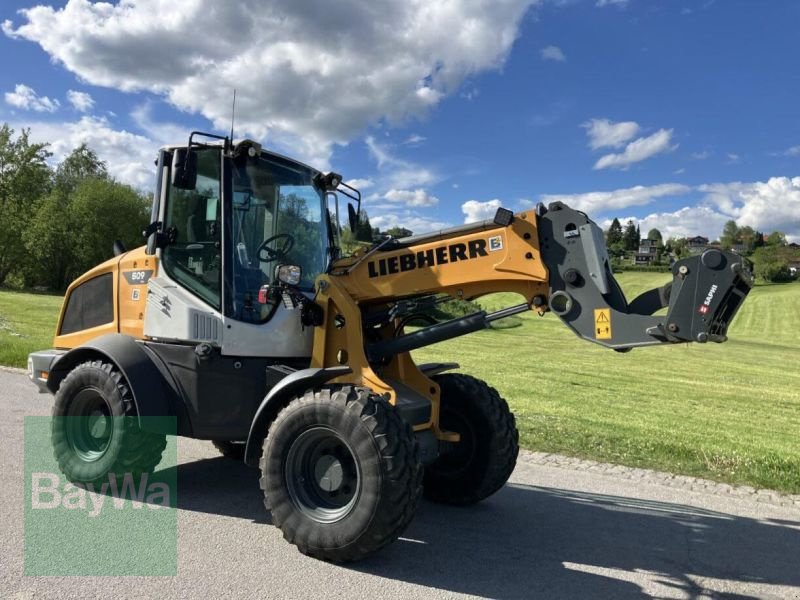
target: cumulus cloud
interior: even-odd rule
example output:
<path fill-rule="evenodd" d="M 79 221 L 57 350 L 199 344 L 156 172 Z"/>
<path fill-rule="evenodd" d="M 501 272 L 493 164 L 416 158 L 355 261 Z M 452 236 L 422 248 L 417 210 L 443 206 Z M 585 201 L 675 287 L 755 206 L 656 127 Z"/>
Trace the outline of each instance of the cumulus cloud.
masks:
<path fill-rule="evenodd" d="M 50 142 L 49 150 L 53 153 L 52 162 L 57 163 L 64 159 L 73 149 L 83 143 L 95 151 L 100 159 L 107 163 L 109 173 L 118 180 L 143 190 L 152 190 L 155 179 L 155 168 L 153 164 L 158 152 L 158 144 L 149 138 L 123 130 L 116 130 L 106 118 L 84 116 L 78 120 L 71 122 L 28 122 L 10 125 L 15 129 L 30 128 L 31 139 L 36 142 Z"/>
<path fill-rule="evenodd" d="M 741 226 L 747 225 L 764 232 L 781 231 L 792 241 L 800 240 L 800 177 L 771 177 L 767 181 L 702 184 L 683 193 L 700 193 L 700 203 L 695 206 L 687 206 L 672 212 L 654 212 L 643 218 L 625 217 L 622 221 L 632 218 L 639 223 L 641 230 L 657 228 L 666 236 L 682 236 L 703 235 L 712 239 L 719 236 L 726 221 L 733 219 Z M 606 227 L 611 222 L 607 218 Z"/>
<path fill-rule="evenodd" d="M 707 206 L 687 206 L 673 212 L 658 212 L 647 215 L 643 218 L 629 217 L 619 218 L 620 222 L 624 223 L 630 219 L 637 223 L 643 233 L 654 228 L 658 229 L 666 239 L 670 237 L 689 237 L 701 235 L 713 239 L 719 236 L 726 221 L 730 220 L 731 217 L 718 212 Z M 612 219 L 608 219 L 600 225 L 606 230 L 610 224 Z"/>
<path fill-rule="evenodd" d="M 501 200 L 497 199 L 486 201 L 468 200 L 461 205 L 461 209 L 465 216 L 464 223 L 473 223 L 493 218 L 498 210 L 502 205 Z"/>
<path fill-rule="evenodd" d="M 678 145 L 671 145 L 672 129 L 662 129 L 649 136 L 639 138 L 627 144 L 623 152 L 604 155 L 596 162 L 593 168 L 597 170 L 608 168 L 626 169 L 631 165 L 643 161 L 656 155 L 676 149 Z"/>
<path fill-rule="evenodd" d="M 540 0 L 458 0 L 432 3 L 425 0 L 363 2 L 352 0 L 337 3 L 335 11 L 323 2 L 300 3 L 290 0 L 219 2 L 212 0 L 184 0 L 177 11 L 174 3 L 166 0 L 128 0 L 117 4 L 71 0 L 62 8 L 39 6 L 22 10 L 19 24 L 7 20 L 1 25 L 5 35 L 38 43 L 53 59 L 90 84 L 130 91 L 145 90 L 162 96 L 180 110 L 205 116 L 221 131 L 229 127 L 232 90 L 237 89 L 237 129 L 320 166 L 326 165 L 334 143 L 347 143 L 377 121 L 396 123 L 425 115 L 447 95 L 457 91 L 464 80 L 480 72 L 501 67 L 518 34 L 520 21 L 528 8 Z M 213 39 L 198 39 L 198 32 L 214 32 Z"/>
<path fill-rule="evenodd" d="M 452 227 L 452 223 L 420 215 L 420 214 L 406 211 L 398 213 L 394 212 L 374 216 L 370 215 L 370 224 L 384 231 L 394 227 L 402 227 L 411 231 L 415 234 L 428 233 Z"/>
<path fill-rule="evenodd" d="M 391 189 L 382 197 L 391 202 L 402 203 L 412 207 L 430 207 L 438 204 L 439 200 L 438 198 L 429 194 L 424 189 L 406 190 Z"/>
<path fill-rule="evenodd" d="M 364 190 L 371 188 L 374 184 L 373 180 L 369 178 L 356 178 L 346 181 L 345 183 L 350 186 L 359 190 L 359 191 Z"/>
<path fill-rule="evenodd" d="M 589 139 L 589 145 L 593 150 L 605 147 L 621 147 L 628 141 L 635 137 L 639 131 L 640 127 L 637 123 L 632 121 L 618 122 L 613 122 L 608 119 L 592 119 L 581 126 L 587 129 L 587 135 Z"/>
<path fill-rule="evenodd" d="M 577 194 L 560 195 L 552 194 L 541 195 L 541 201 L 546 204 L 556 201 L 560 201 L 575 209 L 591 214 L 598 214 L 613 210 L 618 210 L 634 206 L 640 206 L 649 204 L 659 198 L 679 196 L 685 195 L 691 191 L 690 186 L 672 183 L 668 183 L 651 186 L 637 186 L 609 191 L 600 191 Z"/>
<path fill-rule="evenodd" d="M 95 103 L 91 95 L 87 93 L 73 90 L 67 90 L 67 99 L 74 109 L 82 113 L 91 111 Z"/>
<path fill-rule="evenodd" d="M 394 155 L 389 148 L 377 142 L 374 137 L 368 136 L 365 141 L 370 154 L 377 163 L 378 169 L 382 171 L 385 175 L 383 179 L 385 185 L 384 189 L 389 188 L 405 189 L 429 185 L 437 182 L 440 178 L 437 172 L 431 169 L 400 158 Z"/>
<path fill-rule="evenodd" d="M 550 45 L 545 47 L 540 50 L 540 55 L 543 60 L 548 60 L 558 62 L 566 62 L 566 57 L 561 49 L 558 46 Z"/>
<path fill-rule="evenodd" d="M 54 113 L 60 106 L 60 102 L 56 99 L 51 99 L 46 96 L 40 96 L 30 87 L 23 84 L 17 84 L 13 92 L 5 92 L 5 102 L 13 107 L 25 110 L 31 110 L 37 112 L 43 112 Z"/>

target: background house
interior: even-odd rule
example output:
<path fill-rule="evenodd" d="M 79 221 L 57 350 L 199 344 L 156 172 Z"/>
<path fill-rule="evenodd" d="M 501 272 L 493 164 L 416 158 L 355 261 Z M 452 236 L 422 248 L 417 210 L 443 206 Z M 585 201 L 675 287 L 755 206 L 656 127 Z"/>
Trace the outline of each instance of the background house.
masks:
<path fill-rule="evenodd" d="M 633 264 L 642 266 L 651 265 L 657 261 L 658 257 L 658 243 L 656 240 L 646 239 L 641 239 L 639 245 L 638 250 L 634 255 Z"/>

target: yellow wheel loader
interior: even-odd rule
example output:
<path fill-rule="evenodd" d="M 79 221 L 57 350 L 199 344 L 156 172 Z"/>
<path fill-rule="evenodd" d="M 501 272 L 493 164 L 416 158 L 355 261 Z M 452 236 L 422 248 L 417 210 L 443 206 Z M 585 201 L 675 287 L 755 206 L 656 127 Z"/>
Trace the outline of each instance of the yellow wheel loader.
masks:
<path fill-rule="evenodd" d="M 344 257 L 338 243 L 340 203 L 353 229 L 359 220 L 360 194 L 335 173 L 324 173 L 255 144 L 194 132 L 186 145 L 160 149 L 151 221 L 143 247 L 129 251 L 115 244 L 115 256 L 73 282 L 66 293 L 52 349 L 29 355 L 30 378 L 41 390 L 55 394 L 52 441 L 60 468 L 74 482 L 97 482 L 113 473 L 149 473 L 159 464 L 167 433 L 212 441 L 223 453 L 260 469 L 260 484 L 273 522 L 303 553 L 335 562 L 361 559 L 396 539 L 411 521 L 422 494 L 436 502 L 463 505 L 477 502 L 499 491 L 513 471 L 518 453 L 518 433 L 508 405 L 489 384 L 456 371 L 455 363 L 415 364 L 410 351 L 488 327 L 493 321 L 521 312 L 553 313 L 581 338 L 618 351 L 664 343 L 725 341 L 728 326 L 752 285 L 747 263 L 734 253 L 712 249 L 673 264 L 673 282 L 628 301 L 612 275 L 601 229 L 584 214 L 558 202 L 516 214 L 501 208 L 492 220 L 399 239 L 388 237 Z M 490 314 L 482 311 L 461 318 L 409 328 L 445 298 L 473 299 L 495 292 L 516 292 L 520 303 Z M 157 417 L 169 417 L 175 427 L 160 426 Z"/>

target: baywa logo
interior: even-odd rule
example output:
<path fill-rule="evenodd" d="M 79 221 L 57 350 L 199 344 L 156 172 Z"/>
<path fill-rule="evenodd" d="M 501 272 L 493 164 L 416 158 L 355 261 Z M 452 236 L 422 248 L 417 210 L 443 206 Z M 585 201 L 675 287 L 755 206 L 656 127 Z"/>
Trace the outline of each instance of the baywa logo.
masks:
<path fill-rule="evenodd" d="M 177 575 L 177 448 L 174 418 L 143 417 L 139 419 L 126 417 L 112 423 L 114 431 L 128 431 L 141 425 L 142 430 L 165 432 L 165 438 L 148 451 L 161 453 L 160 461 L 141 474 L 132 467 L 116 465 L 110 459 L 126 438 L 107 431 L 97 419 L 78 417 L 32 417 L 24 417 L 24 478 L 19 482 L 24 488 L 24 574 L 31 576 L 172 576 Z M 71 444 L 63 443 L 64 436 L 72 440 Z"/>
<path fill-rule="evenodd" d="M 150 509 L 156 510 L 171 507 L 171 487 L 163 481 L 150 482 L 147 472 L 136 478 L 133 473 L 126 473 L 119 479 L 115 473 L 109 473 L 107 482 L 82 484 L 69 482 L 59 474 L 35 472 L 31 474 L 31 509 L 36 510 L 50 510 L 59 508 L 85 512 L 89 518 L 98 517 L 105 508 L 120 510 L 130 507 L 134 509 L 142 509 L 145 505 Z"/>

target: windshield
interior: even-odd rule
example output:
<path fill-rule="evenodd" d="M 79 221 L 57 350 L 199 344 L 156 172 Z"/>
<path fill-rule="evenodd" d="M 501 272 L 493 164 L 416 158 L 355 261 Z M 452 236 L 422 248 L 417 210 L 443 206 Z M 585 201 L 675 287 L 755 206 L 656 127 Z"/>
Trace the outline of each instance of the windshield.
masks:
<path fill-rule="evenodd" d="M 278 265 L 299 265 L 303 271 L 299 289 L 310 291 L 317 276 L 325 270 L 327 257 L 327 226 L 323 216 L 323 194 L 313 183 L 314 172 L 308 168 L 285 159 L 263 156 L 235 160 L 233 167 L 232 206 L 233 292 L 233 309 L 235 318 L 251 322 L 261 322 L 269 318 L 271 307 L 259 302 L 259 290 L 265 285 L 273 284 L 275 270 Z"/>

